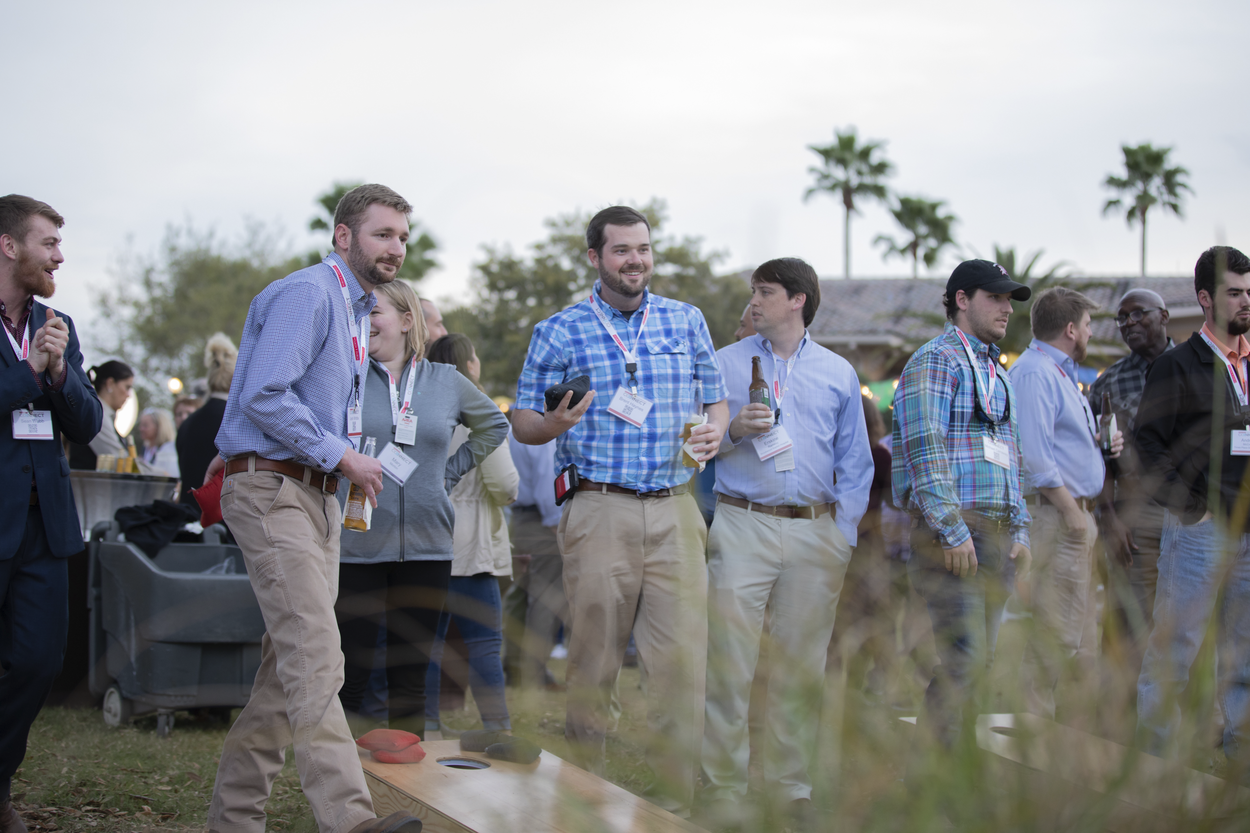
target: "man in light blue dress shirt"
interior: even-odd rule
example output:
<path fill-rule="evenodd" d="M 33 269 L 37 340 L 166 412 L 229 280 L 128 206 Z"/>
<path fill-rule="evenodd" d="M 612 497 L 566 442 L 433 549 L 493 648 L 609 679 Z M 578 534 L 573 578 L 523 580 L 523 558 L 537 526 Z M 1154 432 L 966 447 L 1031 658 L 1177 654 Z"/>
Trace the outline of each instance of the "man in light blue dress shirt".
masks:
<path fill-rule="evenodd" d="M 1055 718 L 1055 689 L 1068 663 L 1075 659 L 1085 681 L 1095 680 L 1096 617 L 1092 554 L 1098 533 L 1092 511 L 1104 483 L 1105 467 L 1099 443 L 1098 425 L 1077 380 L 1078 363 L 1085 358 L 1091 333 L 1090 314 L 1098 306 L 1080 293 L 1060 286 L 1039 294 L 1030 313 L 1034 339 L 1009 371 L 1021 402 L 1019 420 L 1023 489 L 1033 521 L 1031 531 L 1033 566 L 1028 588 L 1034 623 L 1020 672 L 1028 710 L 1045 717 Z M 1113 453 L 1117 453 L 1123 442 L 1117 431 Z"/>
<path fill-rule="evenodd" d="M 264 833 L 267 803 L 274 780 L 283 768 L 286 747 L 292 746 L 302 786 L 320 830 L 350 833 L 420 833 L 421 821 L 402 812 L 377 820 L 356 748 L 338 695 L 344 681 L 344 661 L 334 609 L 338 588 L 340 543 L 339 471 L 372 499 L 383 486 L 379 461 L 357 451 L 363 381 L 359 374 L 368 367 L 368 315 L 376 303 L 373 287 L 395 280 L 405 255 L 411 205 L 393 190 L 374 183 L 348 191 L 335 209 L 334 250 L 323 262 L 268 285 L 250 304 L 226 410 L 215 442 L 220 454 L 208 468 L 209 479 L 225 465 L 220 509 L 240 547 L 266 626 L 260 665 L 248 702 L 225 739 L 208 814 L 208 829 L 214 833 Z"/>
<path fill-rule="evenodd" d="M 713 821 L 736 818 L 736 804 L 747 794 L 749 750 L 747 712 L 766 609 L 769 613 L 770 669 L 765 717 L 764 773 L 768 791 L 800 821 L 809 813 L 812 786 L 809 768 L 814 752 L 826 657 L 843 579 L 867 500 L 874 471 L 857 375 L 846 360 L 812 341 L 806 331 L 819 304 L 819 282 L 813 268 L 798 258 L 782 258 L 762 264 L 752 276 L 751 316 L 756 333 L 716 353 L 727 386 L 732 422 L 721 444 L 716 481 L 717 505 L 708 540 L 709 627 L 707 691 L 703 754 L 704 797 Z M 764 381 L 769 385 L 769 404 L 749 404 L 753 356 L 760 357 Z"/>

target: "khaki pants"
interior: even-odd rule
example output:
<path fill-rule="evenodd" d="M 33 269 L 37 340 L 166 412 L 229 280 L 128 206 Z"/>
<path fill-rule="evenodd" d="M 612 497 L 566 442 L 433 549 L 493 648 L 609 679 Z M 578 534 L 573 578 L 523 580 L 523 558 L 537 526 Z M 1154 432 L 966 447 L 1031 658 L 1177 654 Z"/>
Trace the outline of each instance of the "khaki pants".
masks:
<path fill-rule="evenodd" d="M 261 662 L 250 698 L 225 739 L 208 817 L 210 831 L 260 833 L 265 829 L 265 808 L 274 780 L 283 767 L 286 747 L 293 745 L 301 784 L 322 833 L 341 833 L 375 816 L 359 759 L 338 695 L 344 679 L 344 662 L 334 610 L 338 582 L 340 511 L 336 498 L 274 472 L 243 472 L 226 477 L 220 501 L 224 518 L 239 543 L 266 625 Z"/>
<path fill-rule="evenodd" d="M 1054 720 L 1056 711 L 1055 690 L 1069 665 L 1075 665 L 1080 679 L 1091 684 L 1095 682 L 1097 648 L 1096 587 L 1093 578 L 1093 552 L 1097 537 L 1097 526 L 1092 513 L 1085 511 L 1087 528 L 1083 535 L 1075 536 L 1069 532 L 1058 508 L 1048 504 L 1031 507 L 1032 523 L 1030 530 L 1032 565 L 1029 581 L 1033 619 L 1032 630 L 1021 665 L 1021 678 L 1027 710 Z"/>
<path fill-rule="evenodd" d="M 845 572 L 851 557 L 850 546 L 830 515 L 813 520 L 777 518 L 719 502 L 709 537 L 709 629 L 706 718 L 702 762 L 705 779 L 705 798 L 739 800 L 747 795 L 749 757 L 748 708 L 766 610 L 770 616 L 768 661 L 770 670 L 764 714 L 765 728 L 764 773 L 767 786 L 783 802 L 812 797 L 810 766 L 814 755 L 824 687 L 826 658 Z"/>
<path fill-rule="evenodd" d="M 689 810 L 702 737 L 707 627 L 706 525 L 691 494 L 643 499 L 633 495 L 580 492 L 566 505 L 557 533 L 564 560 L 564 586 L 570 607 L 571 635 L 569 649 L 566 733 L 575 763 L 597 774 L 604 775 L 604 748 L 612 694 L 632 628 L 646 684 L 648 726 L 647 761 L 657 780 L 652 794 L 665 809 Z"/>

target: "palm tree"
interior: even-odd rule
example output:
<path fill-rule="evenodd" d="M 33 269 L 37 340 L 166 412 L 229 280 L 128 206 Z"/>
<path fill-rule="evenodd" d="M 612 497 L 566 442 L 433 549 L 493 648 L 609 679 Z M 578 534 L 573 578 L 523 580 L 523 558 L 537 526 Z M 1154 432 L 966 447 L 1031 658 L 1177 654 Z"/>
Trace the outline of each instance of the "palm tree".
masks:
<path fill-rule="evenodd" d="M 918 277 L 918 264 L 922 258 L 928 268 L 934 266 L 944 248 L 954 244 L 951 230 L 957 219 L 954 215 L 942 213 L 944 201 L 931 201 L 916 197 L 899 197 L 897 206 L 890 209 L 897 223 L 911 236 L 900 243 L 890 236 L 881 234 L 874 239 L 874 245 L 885 245 L 883 260 L 895 255 L 905 258 L 910 257 L 913 261 L 913 278 Z"/>
<path fill-rule="evenodd" d="M 820 156 L 823 164 L 810 167 L 809 172 L 815 179 L 815 184 L 807 189 L 804 195 L 805 202 L 818 192 L 827 192 L 833 195 L 840 195 L 844 208 L 844 278 L 850 278 L 850 215 L 856 211 L 855 197 L 871 197 L 884 202 L 888 199 L 888 190 L 879 180 L 893 174 L 893 165 L 887 160 L 873 156 L 884 149 L 884 142 L 875 140 L 858 144 L 856 127 L 852 126 L 844 132 L 835 129 L 836 142 L 827 146 L 809 145 L 808 149 Z"/>
<path fill-rule="evenodd" d="M 1114 210 L 1126 209 L 1126 222 L 1130 228 L 1138 221 L 1141 226 L 1141 252 L 1140 273 L 1143 278 L 1146 274 L 1146 220 L 1148 210 L 1157 204 L 1165 211 L 1169 210 L 1179 217 L 1183 217 L 1181 206 L 1182 191 L 1194 192 L 1183 179 L 1189 175 L 1187 169 L 1181 166 L 1167 167 L 1171 147 L 1155 148 L 1149 142 L 1134 147 L 1122 144 L 1126 176 L 1121 177 L 1109 174 L 1103 182 L 1104 187 L 1118 192 L 1123 196 L 1107 200 L 1103 208 L 1103 216 Z"/>

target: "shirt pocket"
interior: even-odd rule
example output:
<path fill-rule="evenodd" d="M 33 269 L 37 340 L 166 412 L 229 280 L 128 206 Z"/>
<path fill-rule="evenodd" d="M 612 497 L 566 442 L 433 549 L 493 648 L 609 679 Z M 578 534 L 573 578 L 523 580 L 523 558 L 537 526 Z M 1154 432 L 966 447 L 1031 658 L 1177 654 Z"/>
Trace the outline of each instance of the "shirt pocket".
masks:
<path fill-rule="evenodd" d="M 691 346 L 686 338 L 678 336 L 664 339 L 658 338 L 648 341 L 646 347 L 650 360 L 641 370 L 652 377 L 649 384 L 657 400 L 678 403 L 683 406 L 688 404 L 693 392 L 694 360 Z"/>

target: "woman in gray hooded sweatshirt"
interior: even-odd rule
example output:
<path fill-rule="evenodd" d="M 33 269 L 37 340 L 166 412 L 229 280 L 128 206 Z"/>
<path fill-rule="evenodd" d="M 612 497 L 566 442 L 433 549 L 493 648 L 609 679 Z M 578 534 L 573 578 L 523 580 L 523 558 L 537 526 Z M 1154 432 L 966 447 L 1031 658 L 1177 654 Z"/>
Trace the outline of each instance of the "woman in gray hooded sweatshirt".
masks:
<path fill-rule="evenodd" d="M 339 591 L 335 607 L 345 659 L 345 681 L 339 697 L 355 731 L 371 727 L 359 714 L 374 663 L 380 625 L 385 618 L 389 727 L 421 734 L 424 728 L 425 678 L 434 636 L 447 591 L 452 566 L 454 517 L 448 493 L 461 477 L 506 440 L 507 421 L 495 403 L 452 366 L 432 364 L 422 358 L 426 337 L 419 300 L 410 286 L 399 280 L 376 287 L 377 305 L 370 315 L 370 366 L 363 394 L 363 436 L 375 437 L 379 452 L 391 441 L 418 465 L 402 486 L 387 477 L 367 532 L 342 531 Z M 469 430 L 468 440 L 449 457 L 453 431 L 460 424 Z"/>

